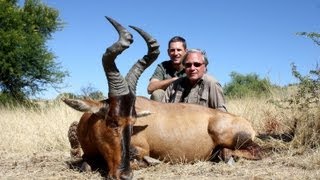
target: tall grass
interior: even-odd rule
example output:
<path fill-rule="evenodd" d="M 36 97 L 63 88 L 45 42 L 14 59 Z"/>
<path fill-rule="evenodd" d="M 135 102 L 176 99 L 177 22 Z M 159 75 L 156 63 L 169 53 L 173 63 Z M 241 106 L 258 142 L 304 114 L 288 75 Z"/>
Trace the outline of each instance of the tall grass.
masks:
<path fill-rule="evenodd" d="M 30 154 L 42 151 L 69 151 L 69 144 L 67 138 L 67 134 L 69 126 L 72 121 L 79 120 L 81 113 L 74 110 L 61 103 L 52 103 L 54 104 L 47 105 L 37 109 L 26 108 L 21 106 L 13 107 L 1 107 L 0 112 L 1 116 L 0 117 L 0 151 L 10 152 Z"/>
<path fill-rule="evenodd" d="M 273 103 L 276 100 L 280 100 L 288 97 L 292 95 L 294 91 L 292 88 L 288 89 L 284 89 L 276 88 L 269 87 L 270 96 L 248 96 L 240 98 L 227 99 L 227 103 L 228 111 L 231 113 L 244 117 L 250 121 L 257 132 L 264 133 L 284 133 L 285 131 L 289 131 L 291 124 L 293 124 L 292 119 L 294 119 L 295 114 L 293 114 L 290 110 L 286 109 L 281 109 Z"/>
<path fill-rule="evenodd" d="M 69 143 L 67 137 L 68 128 L 71 123 L 80 119 L 82 113 L 74 110 L 61 102 L 55 103 L 51 102 L 37 109 L 32 109 L 21 107 L 1 107 L 0 110 L 0 151 L 6 152 L 30 154 L 43 151 L 58 151 L 69 152 Z M 288 93 L 275 92 L 273 97 L 250 97 L 239 99 L 229 99 L 227 104 L 229 112 L 246 118 L 251 122 L 255 130 L 259 133 L 276 133 L 295 132 L 295 138 L 289 143 L 287 143 L 276 140 L 271 143 L 262 142 L 262 146 L 284 149 L 286 150 L 293 149 L 303 149 L 318 148 L 320 141 L 320 108 L 306 110 L 303 112 L 299 111 L 295 112 L 290 109 L 279 108 L 269 99 L 278 99 L 285 98 L 279 96 L 288 96 Z"/>
<path fill-rule="evenodd" d="M 308 113 L 298 113 L 294 114 L 289 110 L 285 110 L 274 105 L 269 98 L 247 98 L 243 99 L 233 99 L 228 101 L 228 109 L 231 113 L 245 117 L 252 123 L 254 128 L 259 132 L 280 133 L 291 130 L 292 125 L 298 117 L 300 123 L 295 130 L 296 135 L 292 142 L 285 142 L 275 139 L 264 141 L 257 139 L 257 143 L 261 145 L 266 154 L 261 161 L 246 161 L 241 159 L 234 165 L 230 165 L 222 163 L 213 165 L 208 162 L 200 162 L 193 164 L 182 164 L 169 165 L 164 163 L 157 166 L 142 169 L 134 172 L 135 179 L 213 179 L 211 178 L 228 179 L 269 179 L 314 179 L 320 176 L 320 149 L 317 145 L 319 142 L 319 127 L 313 125 L 319 122 L 319 111 L 312 116 Z M 70 160 L 69 150 L 70 146 L 67 138 L 67 134 L 69 126 L 73 121 L 79 120 L 82 113 L 75 111 L 61 102 L 56 103 L 49 103 L 37 109 L 33 109 L 21 107 L 0 107 L 0 156 L 1 164 L 0 173 L 4 179 L 99 179 L 103 177 L 98 173 L 81 173 L 67 166 L 65 162 Z"/>

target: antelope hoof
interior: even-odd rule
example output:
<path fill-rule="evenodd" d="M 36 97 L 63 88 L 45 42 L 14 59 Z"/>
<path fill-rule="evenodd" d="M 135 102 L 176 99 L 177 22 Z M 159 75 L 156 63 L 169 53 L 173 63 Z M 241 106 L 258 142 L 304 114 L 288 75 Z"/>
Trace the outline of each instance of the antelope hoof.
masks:
<path fill-rule="evenodd" d="M 123 174 L 121 174 L 120 179 L 123 180 L 129 180 L 133 179 L 133 173 L 131 170 L 130 172 Z"/>
<path fill-rule="evenodd" d="M 92 170 L 91 166 L 85 161 L 82 163 L 80 170 L 81 168 L 81 171 L 86 172 L 91 172 Z"/>
<path fill-rule="evenodd" d="M 148 156 L 144 156 L 143 159 L 145 161 L 149 164 L 148 165 L 154 166 L 159 164 L 162 162 L 157 159 L 155 159 L 153 158 Z"/>

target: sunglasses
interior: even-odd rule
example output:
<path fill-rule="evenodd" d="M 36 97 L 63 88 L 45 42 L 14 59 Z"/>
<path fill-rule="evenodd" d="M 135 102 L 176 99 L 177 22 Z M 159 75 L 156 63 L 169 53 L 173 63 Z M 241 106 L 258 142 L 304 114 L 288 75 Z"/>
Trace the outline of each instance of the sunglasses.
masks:
<path fill-rule="evenodd" d="M 193 65 L 195 67 L 199 67 L 205 63 L 193 62 L 195 63 L 185 63 L 185 67 L 188 68 L 189 68 Z"/>

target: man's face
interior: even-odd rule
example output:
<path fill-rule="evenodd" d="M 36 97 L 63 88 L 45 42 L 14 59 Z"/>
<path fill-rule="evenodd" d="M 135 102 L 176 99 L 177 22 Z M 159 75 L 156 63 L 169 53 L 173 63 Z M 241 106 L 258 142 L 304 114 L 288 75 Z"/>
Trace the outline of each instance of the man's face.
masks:
<path fill-rule="evenodd" d="M 178 65 L 180 65 L 182 62 L 182 60 L 186 53 L 186 49 L 184 47 L 182 42 L 173 42 L 171 43 L 170 44 L 168 50 L 168 54 L 170 58 L 173 63 L 173 64 Z"/>
<path fill-rule="evenodd" d="M 204 62 L 203 55 L 199 52 L 192 52 L 194 53 L 189 53 L 185 60 L 185 69 L 187 76 L 191 82 L 192 84 L 197 82 L 205 73 L 206 71 L 206 67 Z"/>

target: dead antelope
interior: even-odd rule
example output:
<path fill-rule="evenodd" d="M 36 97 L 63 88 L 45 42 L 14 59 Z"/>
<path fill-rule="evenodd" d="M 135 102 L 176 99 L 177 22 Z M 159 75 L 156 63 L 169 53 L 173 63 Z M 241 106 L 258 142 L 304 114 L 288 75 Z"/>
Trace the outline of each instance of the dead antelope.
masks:
<path fill-rule="evenodd" d="M 118 111 L 131 109 L 136 111 L 138 118 L 132 128 L 131 145 L 131 157 L 136 158 L 140 163 L 146 156 L 172 162 L 190 162 L 198 160 L 207 160 L 211 158 L 214 149 L 218 147 L 229 149 L 229 154 L 254 160 L 261 159 L 260 147 L 254 142 L 255 132 L 250 123 L 245 119 L 228 113 L 194 104 L 176 103 L 163 103 L 150 100 L 144 97 L 137 97 L 134 105 L 124 103 Z M 110 112 L 115 104 L 109 99 L 100 101 L 86 100 L 79 100 L 65 99 L 64 102 L 73 108 L 80 111 L 85 112 L 79 123 L 75 122 L 70 127 L 69 137 L 72 148 L 72 155 L 79 155 L 82 147 L 85 157 L 87 145 L 84 141 L 89 141 L 88 133 L 92 131 L 91 127 L 105 122 L 106 112 Z M 151 62 L 140 61 L 130 70 L 126 78 L 126 82 L 132 82 L 128 76 L 139 77 L 143 71 Z M 106 134 L 105 139 L 112 138 L 112 135 Z M 149 54 L 154 54 L 150 49 L 151 47 L 149 43 Z M 131 87 L 136 88 L 136 80 Z M 147 43 L 152 41 L 145 38 Z M 135 67 L 140 67 L 138 72 Z M 143 58 L 143 60 L 147 60 L 150 58 Z"/>
<path fill-rule="evenodd" d="M 97 102 L 94 104 L 83 104 L 83 106 L 79 106 L 80 110 L 91 109 L 95 113 L 85 113 L 80 120 L 75 133 L 76 137 L 75 142 L 70 141 L 72 146 L 77 146 L 82 145 L 84 165 L 95 159 L 103 158 L 106 163 L 108 171 L 108 178 L 115 179 L 132 179 L 132 171 L 130 167 L 129 151 L 130 141 L 132 133 L 132 126 L 136 118 L 135 103 L 136 98 L 135 94 L 137 81 L 141 73 L 158 57 L 159 53 L 157 42 L 142 30 L 136 27 L 130 26 L 138 32 L 145 40 L 148 46 L 148 53 L 133 66 L 125 79 L 120 74 L 114 62 L 117 56 L 127 49 L 133 41 L 132 35 L 121 25 L 111 18 L 106 17 L 119 33 L 119 40 L 107 49 L 102 58 L 102 62 L 108 82 L 109 91 L 108 98 L 105 102 L 104 106 L 100 107 L 101 103 Z"/>
<path fill-rule="evenodd" d="M 154 158 L 174 163 L 181 162 L 193 162 L 199 160 L 208 160 L 212 157 L 214 149 L 218 147 L 225 148 L 224 152 L 228 152 L 228 156 L 235 156 L 253 160 L 257 160 L 261 159 L 260 147 L 252 140 L 255 138 L 255 132 L 249 122 L 244 118 L 228 113 L 194 104 L 178 103 L 163 103 L 150 100 L 144 97 L 137 96 L 135 106 L 137 114 L 142 117 L 138 117 L 134 125 L 131 140 L 131 145 L 135 154 L 130 154 L 142 163 L 139 165 L 145 165 L 143 160 L 148 156 Z M 80 122 L 88 118 L 103 118 L 99 114 L 108 108 L 108 101 L 76 100 L 66 99 L 65 103 L 77 110 L 87 112 L 91 112 L 91 114 L 85 113 Z M 74 146 L 72 153 L 75 155 L 80 153 L 80 146 Z M 78 123 L 74 122 L 70 127 L 70 131 L 76 127 Z M 144 112 L 147 115 L 143 116 Z"/>

